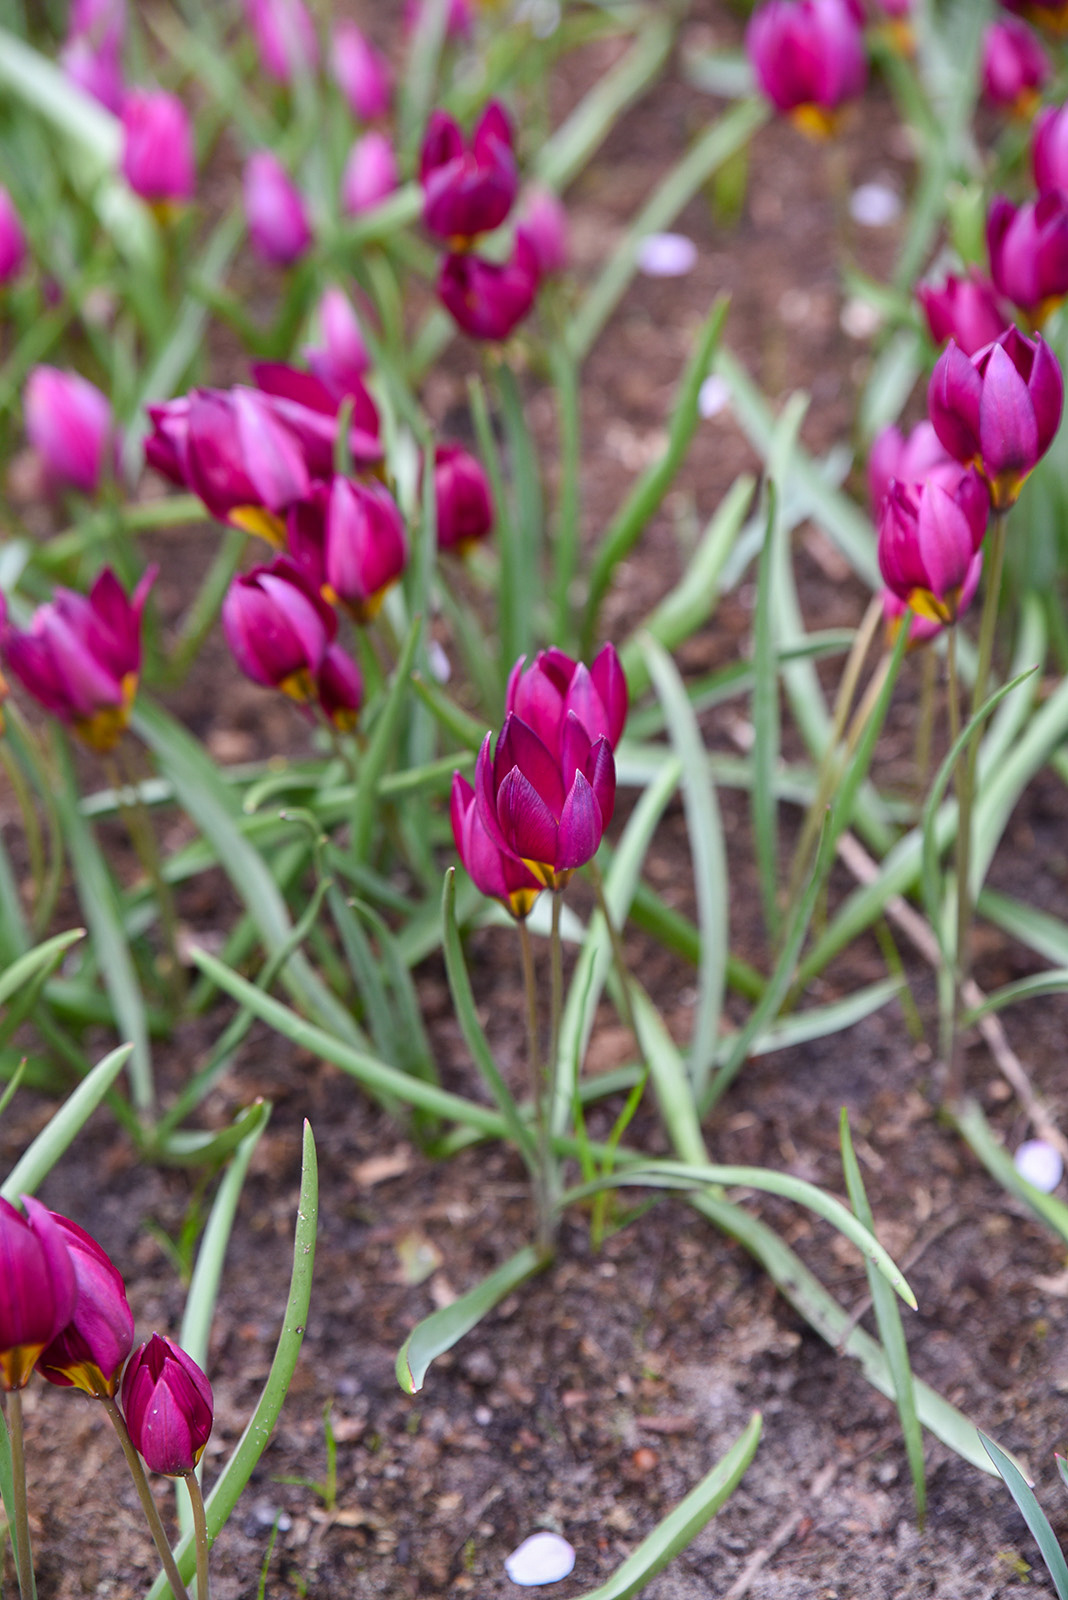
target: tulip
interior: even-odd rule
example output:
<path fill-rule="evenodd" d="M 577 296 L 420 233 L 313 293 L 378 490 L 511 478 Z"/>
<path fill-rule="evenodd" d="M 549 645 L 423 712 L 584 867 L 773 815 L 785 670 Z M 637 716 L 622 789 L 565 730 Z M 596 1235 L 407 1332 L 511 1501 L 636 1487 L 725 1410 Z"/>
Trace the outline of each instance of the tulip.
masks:
<path fill-rule="evenodd" d="M 121 53 L 126 24 L 125 0 L 75 0 L 71 7 L 66 42 L 60 54 L 60 61 L 69 79 L 116 115 L 121 114 L 125 93 L 121 62 Z"/>
<path fill-rule="evenodd" d="M 114 748 L 127 725 L 138 682 L 141 660 L 140 628 L 144 604 L 158 569 L 151 567 L 128 599 L 111 568 L 103 569 L 87 596 L 62 588 L 56 590 L 52 601 L 37 609 L 26 632 L 13 627 L 0 608 L 0 653 L 11 673 L 45 710 L 71 725 L 75 733 L 94 750 L 102 753 Z"/>
<path fill-rule="evenodd" d="M 147 405 L 146 410 L 153 429 L 144 440 L 145 463 L 179 487 L 189 487 L 188 444 L 188 420 L 192 397 L 186 395 L 164 402 Z"/>
<path fill-rule="evenodd" d="M 518 191 L 518 173 L 514 157 L 512 129 L 506 113 L 498 101 L 493 101 L 483 110 L 468 144 L 457 122 L 447 113 L 438 109 L 431 115 L 422 147 L 419 174 L 424 194 L 423 221 L 430 232 L 445 240 L 469 240 L 479 233 L 493 230 L 506 219 Z"/>
<path fill-rule="evenodd" d="M 134 91 L 126 97 L 122 113 L 124 140 L 121 169 L 130 187 L 144 199 L 165 211 L 173 205 L 191 199 L 195 188 L 195 160 L 192 130 L 185 108 L 175 96 L 162 91 Z"/>
<path fill-rule="evenodd" d="M 520 225 L 522 231 L 534 249 L 540 277 L 562 273 L 567 266 L 568 250 L 568 233 L 567 212 L 559 198 L 550 190 L 543 186 L 535 186 L 529 192 L 523 204 Z"/>
<path fill-rule="evenodd" d="M 1002 197 L 996 197 L 991 204 L 987 227 L 987 242 L 995 288 L 1026 313 L 1034 326 L 1042 323 L 1068 292 L 1068 198 L 1053 190 L 1018 208 Z"/>
<path fill-rule="evenodd" d="M 878 562 L 886 586 L 920 615 L 942 624 L 956 622 L 963 592 L 967 586 L 974 592 L 981 560 L 981 549 L 989 512 L 989 500 L 985 486 L 975 471 L 957 468 L 957 483 L 952 488 L 932 478 L 921 484 L 906 484 L 893 479 L 879 517 Z"/>
<path fill-rule="evenodd" d="M 594 857 L 615 805 L 615 768 L 610 741 L 603 735 L 592 741 L 574 712 L 564 718 L 559 756 L 552 752 L 534 730 L 513 713 L 508 713 L 494 750 L 488 733 L 477 758 L 475 790 L 479 817 L 496 848 L 522 861 L 541 884 L 555 890 L 564 887 L 573 870 Z"/>
<path fill-rule="evenodd" d="M 325 510 L 323 553 L 323 575 L 328 597 L 338 599 L 359 623 L 369 622 L 377 615 L 387 590 L 398 580 L 407 563 L 408 549 L 403 520 L 398 507 L 385 487 L 377 482 L 363 483 L 337 475 L 331 484 Z"/>
<path fill-rule="evenodd" d="M 244 204 L 251 240 L 258 254 L 271 265 L 288 266 L 304 254 L 312 240 L 312 233 L 302 197 L 277 157 L 270 151 L 262 150 L 254 153 L 247 162 L 244 175 Z"/>
<path fill-rule="evenodd" d="M 122 1384 L 122 1405 L 129 1436 L 150 1470 L 170 1476 L 186 1476 L 195 1470 L 213 1426 L 213 1398 L 210 1382 L 194 1361 L 173 1341 L 154 1333 L 151 1339 L 134 1352 L 127 1365 Z"/>
<path fill-rule="evenodd" d="M 928 642 L 943 631 L 944 624 L 918 613 L 887 588 L 881 593 L 885 630 L 888 648 L 892 649 L 897 639 L 898 631 L 907 618 L 909 633 L 906 649 L 911 651 Z M 957 618 L 964 614 L 974 597 L 981 572 L 982 562 L 980 557 L 971 564 L 957 603 Z"/>
<path fill-rule="evenodd" d="M 1030 117 L 1042 86 L 1050 77 L 1052 69 L 1048 58 L 1037 36 L 1022 21 L 1009 17 L 990 24 L 984 32 L 982 49 L 981 76 L 983 92 L 988 101 L 1025 119 Z"/>
<path fill-rule="evenodd" d="M 246 14 L 255 39 L 264 71 L 277 82 L 287 85 L 298 75 L 314 72 L 319 64 L 319 47 L 313 21 L 302 0 L 246 0 Z"/>
<path fill-rule="evenodd" d="M 329 286 L 323 293 L 317 310 L 322 344 L 305 348 L 303 353 L 315 376 L 338 405 L 346 394 L 363 389 L 362 378 L 370 366 L 370 358 L 365 344 L 357 315 L 349 299 L 339 287 Z"/>
<path fill-rule="evenodd" d="M 604 736 L 613 752 L 623 732 L 628 709 L 628 687 L 622 665 L 613 644 L 606 642 L 589 668 L 555 647 L 540 652 L 528 666 L 525 656 L 518 659 L 510 673 L 506 693 L 506 710 L 522 719 L 557 757 L 561 752 L 569 715 L 577 717 L 591 742 Z"/>
<path fill-rule="evenodd" d="M 341 183 L 341 206 L 346 215 L 356 216 L 373 209 L 396 190 L 398 182 L 397 164 L 392 144 L 385 134 L 376 130 L 371 130 L 353 143 L 344 168 Z"/>
<path fill-rule="evenodd" d="M 1030 340 L 1013 328 L 985 349 L 968 358 L 952 340 L 936 364 L 928 388 L 928 414 L 940 440 L 952 457 L 966 465 L 975 465 L 986 480 L 994 508 L 1000 511 L 1014 504 L 1023 482 L 1049 447 L 1060 423 L 1063 404 L 1063 379 L 1056 357 L 1040 337 Z"/>
<path fill-rule="evenodd" d="M 456 551 L 462 554 L 490 532 L 495 517 L 489 483 L 484 469 L 474 456 L 458 445 L 446 444 L 435 447 L 433 468 L 436 515 L 436 535 L 439 549 Z"/>
<path fill-rule="evenodd" d="M 520 228 L 511 258 L 501 266 L 467 252 L 448 254 L 441 264 L 437 287 L 438 297 L 462 330 L 473 337 L 486 340 L 504 340 L 531 309 L 538 288 L 538 265 L 534 248 Z"/>
<path fill-rule="evenodd" d="M 940 481 L 953 478 L 960 469 L 940 441 L 930 421 L 925 419 L 914 427 L 906 438 L 895 424 L 882 429 L 872 444 L 867 467 L 870 504 L 873 520 L 877 519 L 892 478 L 908 483 L 922 481 L 931 476 L 938 476 Z"/>
<path fill-rule="evenodd" d="M 916 292 L 935 343 L 941 344 L 952 337 L 968 356 L 996 339 L 1011 326 L 1011 320 L 1002 309 L 993 284 L 973 268 L 964 276 L 950 274 L 942 286 L 919 285 Z"/>
<path fill-rule="evenodd" d="M 318 698 L 317 680 L 327 651 L 337 632 L 337 616 L 294 561 L 283 555 L 268 565 L 259 565 L 234 579 L 223 602 L 221 615 L 224 634 L 240 669 L 255 683 L 278 689 L 299 702 L 315 702 Z"/>
<path fill-rule="evenodd" d="M 7 189 L 0 185 L 0 285 L 6 284 L 18 275 L 24 263 L 26 252 L 26 244 L 21 222 L 13 201 Z"/>
<path fill-rule="evenodd" d="M 134 1320 L 126 1296 L 123 1279 L 100 1244 L 71 1220 L 56 1213 L 50 1214 L 65 1240 L 75 1276 L 77 1296 L 72 1317 L 41 1353 L 35 1368 L 42 1377 L 59 1387 L 75 1386 L 95 1397 L 113 1397 L 118 1386 L 119 1374 L 134 1341 Z"/>
<path fill-rule="evenodd" d="M 519 922 L 527 916 L 543 886 L 525 864 L 497 846 L 480 818 L 474 790 L 460 772 L 453 773 L 450 810 L 453 836 L 460 859 L 472 880 L 481 893 L 499 900 Z"/>
<path fill-rule="evenodd" d="M 0 1196 L 0 1386 L 9 1392 L 24 1387 L 42 1350 L 70 1320 L 76 1301 L 75 1270 L 62 1232 L 47 1209 L 35 1199 L 23 1197 L 24 1215 Z"/>
<path fill-rule="evenodd" d="M 1035 119 L 1032 136 L 1032 168 L 1036 186 L 1041 195 L 1054 190 L 1068 196 L 1068 105 L 1058 107 L 1046 107 Z"/>
<path fill-rule="evenodd" d="M 43 365 L 32 368 L 25 387 L 24 406 L 27 435 L 39 458 L 49 488 L 71 487 L 87 494 L 96 493 L 110 458 L 113 439 L 111 406 L 106 396 L 90 381 L 78 374 Z"/>
<path fill-rule="evenodd" d="M 300 443 L 267 395 L 239 386 L 227 392 L 198 388 L 189 397 L 184 423 L 181 411 L 171 414 L 170 426 L 175 456 L 182 454 L 178 441 L 184 427 L 184 454 L 187 486 L 201 498 L 212 516 L 280 545 L 284 536 L 284 517 L 288 507 L 308 493 L 312 478 Z M 162 408 L 149 408 L 155 422 Z"/>
<path fill-rule="evenodd" d="M 316 681 L 318 704 L 325 717 L 340 731 L 348 732 L 355 728 L 363 698 L 363 681 L 358 665 L 338 644 L 332 642 L 327 648 Z"/>
<path fill-rule="evenodd" d="M 753 13 L 746 35 L 746 49 L 761 90 L 778 111 L 790 114 L 805 131 L 825 135 L 833 130 L 836 110 L 846 101 L 862 93 L 868 74 L 862 34 L 862 15 L 856 0 L 768 0 Z"/>
<path fill-rule="evenodd" d="M 265 362 L 253 364 L 253 375 L 269 412 L 296 439 L 312 478 L 323 479 L 332 476 L 340 399 L 317 377 L 282 363 Z M 381 461 L 383 453 L 378 435 L 379 417 L 374 401 L 360 378 L 349 374 L 341 398 L 352 402 L 348 448 L 354 462 L 359 467 L 373 466 Z"/>
<path fill-rule="evenodd" d="M 333 32 L 333 70 L 335 78 L 356 117 L 365 122 L 387 115 L 389 109 L 392 85 L 390 68 L 385 59 L 353 21 L 345 20 L 336 23 Z"/>

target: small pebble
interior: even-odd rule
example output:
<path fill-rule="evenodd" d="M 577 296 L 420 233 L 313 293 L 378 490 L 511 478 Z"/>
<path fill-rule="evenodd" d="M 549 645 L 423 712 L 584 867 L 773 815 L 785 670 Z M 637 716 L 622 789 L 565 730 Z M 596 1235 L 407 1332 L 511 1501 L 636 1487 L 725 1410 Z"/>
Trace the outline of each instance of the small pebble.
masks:
<path fill-rule="evenodd" d="M 1044 1193 L 1050 1193 L 1057 1187 L 1063 1174 L 1064 1166 L 1060 1153 L 1049 1143 L 1040 1139 L 1025 1141 L 1017 1150 L 1014 1157 L 1014 1164 L 1018 1172 L 1025 1180 Z"/>
<path fill-rule="evenodd" d="M 874 182 L 860 185 L 850 196 L 850 215 L 857 224 L 869 227 L 884 227 L 896 221 L 902 212 L 901 200 L 897 193 L 886 184 Z"/>
<path fill-rule="evenodd" d="M 648 276 L 659 277 L 676 277 L 685 275 L 692 271 L 697 261 L 697 248 L 693 240 L 684 235 L 673 233 L 649 234 L 641 243 L 638 250 L 637 263 L 640 270 Z"/>
<path fill-rule="evenodd" d="M 541 1531 L 525 1539 L 505 1561 L 505 1571 L 514 1584 L 529 1587 L 557 1582 L 568 1576 L 574 1568 L 576 1557 L 574 1548 L 561 1536 L 550 1531 Z"/>
<path fill-rule="evenodd" d="M 729 406 L 731 395 L 728 383 L 719 374 L 712 374 L 704 380 L 700 388 L 698 398 L 698 409 L 701 417 L 707 420 L 719 414 Z"/>

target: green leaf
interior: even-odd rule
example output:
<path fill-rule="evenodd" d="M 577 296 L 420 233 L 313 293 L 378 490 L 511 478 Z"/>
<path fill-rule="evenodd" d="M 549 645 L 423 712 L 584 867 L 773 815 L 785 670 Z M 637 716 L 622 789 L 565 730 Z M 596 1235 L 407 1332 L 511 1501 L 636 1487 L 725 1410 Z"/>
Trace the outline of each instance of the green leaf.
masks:
<path fill-rule="evenodd" d="M 980 1437 L 984 1447 L 1007 1486 L 1037 1543 L 1060 1600 L 1068 1600 L 1068 1564 L 1050 1524 L 1022 1473 L 1008 1455 L 982 1431 Z"/>
<path fill-rule="evenodd" d="M 688 1546 L 710 1519 L 725 1503 L 740 1482 L 754 1455 L 761 1436 L 762 1420 L 760 1412 L 754 1412 L 748 1425 L 727 1453 L 701 1481 L 657 1526 L 620 1566 L 605 1584 L 580 1596 L 578 1600 L 632 1600 L 666 1564 Z"/>
<path fill-rule="evenodd" d="M 635 1025 L 643 1058 L 647 1062 L 663 1120 L 673 1146 L 684 1161 L 698 1165 L 707 1159 L 694 1097 L 693 1086 L 682 1057 L 659 1012 L 641 986 L 631 978 L 631 999 Z"/>
<path fill-rule="evenodd" d="M 1051 914 L 1026 905 L 1009 896 L 985 887 L 979 897 L 977 908 L 980 914 L 1048 960 L 1068 966 L 1068 923 Z"/>
<path fill-rule="evenodd" d="M 32 1194 L 59 1160 L 112 1085 L 131 1054 L 132 1046 L 125 1044 L 112 1051 L 94 1067 L 36 1137 L 10 1172 L 0 1189 L 0 1194 L 13 1203 L 22 1194 Z"/>
<path fill-rule="evenodd" d="M 408 1394 L 415 1394 L 421 1389 L 428 1369 L 434 1359 L 450 1349 L 502 1300 L 528 1278 L 548 1265 L 549 1258 L 533 1246 L 526 1246 L 473 1288 L 419 1322 L 405 1341 L 396 1358 L 396 1375 L 401 1388 Z"/>
<path fill-rule="evenodd" d="M 978 1158 L 1002 1187 L 1022 1200 L 1038 1218 L 1068 1243 L 1068 1205 L 1035 1187 L 1018 1172 L 1010 1155 L 998 1142 L 978 1103 L 968 1100 L 954 1119 L 958 1130 Z"/>
<path fill-rule="evenodd" d="M 5 1005 L 27 985 L 39 977 L 54 970 L 58 965 L 67 949 L 85 936 L 86 929 L 78 928 L 58 934 L 40 944 L 19 958 L 0 974 L 0 1005 Z"/>
<path fill-rule="evenodd" d="M 784 534 L 778 512 L 778 495 L 775 480 L 768 480 L 764 539 L 759 560 L 752 654 L 754 676 L 752 698 L 753 750 L 753 779 L 750 807 L 765 927 L 772 944 L 777 943 L 780 920 L 778 904 L 778 814 L 774 777 L 780 759 L 781 739 L 778 670 L 773 589 L 776 569 L 775 551 Z M 797 395 L 787 405 L 781 425 L 792 440 L 801 424 L 806 406 Z"/>
<path fill-rule="evenodd" d="M 985 1016 L 1027 999 L 1039 996 L 1065 992 L 1068 988 L 1068 968 L 1060 968 L 1016 981 L 988 994 L 982 1004 L 965 1012 L 960 1018 L 959 1027 L 963 1030 L 972 1026 Z"/>
<path fill-rule="evenodd" d="M 409 679 L 422 629 L 422 619 L 416 616 L 411 624 L 395 668 L 385 702 L 377 717 L 366 749 L 362 755 L 351 820 L 353 858 L 363 862 L 368 855 L 373 832 L 378 784 L 385 770 L 397 735 L 400 729 L 410 687 Z"/>
<path fill-rule="evenodd" d="M 977 895 L 1010 815 L 1024 789 L 1068 735 L 1068 679 L 1064 679 L 1030 719 L 1020 737 L 996 767 L 984 774 L 974 806 L 974 839 L 971 876 L 973 897 Z"/>

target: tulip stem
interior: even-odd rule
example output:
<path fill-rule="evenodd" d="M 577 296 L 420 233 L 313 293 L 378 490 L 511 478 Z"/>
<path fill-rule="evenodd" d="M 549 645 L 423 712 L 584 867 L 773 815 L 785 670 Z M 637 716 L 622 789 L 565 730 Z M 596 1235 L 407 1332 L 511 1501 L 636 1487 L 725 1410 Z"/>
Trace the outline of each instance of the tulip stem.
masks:
<path fill-rule="evenodd" d="M 124 1454 L 165 1573 L 174 1595 L 174 1600 L 188 1600 L 188 1595 L 180 1575 L 139 1455 L 133 1444 L 120 1409 L 113 1398 L 101 1395 L 100 1399 L 114 1427 Z"/>
<path fill-rule="evenodd" d="M 932 754 L 937 676 L 937 654 L 931 649 L 923 651 L 920 708 L 916 734 L 914 760 L 916 771 L 917 790 L 922 795 L 927 789 Z"/>
<path fill-rule="evenodd" d="M 154 826 L 140 793 L 140 783 L 128 760 L 121 762 L 117 751 L 113 755 L 103 757 L 103 763 L 135 853 L 156 898 L 165 950 L 160 966 L 163 971 L 167 991 L 174 1007 L 181 1008 L 184 985 L 178 950 L 178 921 L 173 892 L 165 877 Z"/>
<path fill-rule="evenodd" d="M 208 1562 L 210 1547 L 207 1530 L 204 1502 L 199 1481 L 194 1470 L 185 1475 L 192 1510 L 196 1551 L 197 1600 L 209 1600 Z"/>
<path fill-rule="evenodd" d="M 548 1173 L 549 1162 L 553 1159 L 550 1148 L 549 1125 L 550 1112 L 545 1103 L 545 1072 L 540 1053 L 536 978 L 532 943 L 526 919 L 517 919 L 517 927 L 520 941 L 526 1008 L 527 1049 L 531 1088 L 537 1131 L 537 1158 L 534 1173 L 537 1228 L 539 1244 L 544 1248 L 551 1248 L 552 1233 Z"/>
<path fill-rule="evenodd" d="M 22 1600 L 35 1600 L 36 1592 L 31 1547 L 26 1486 L 23 1420 L 20 1390 L 14 1389 L 9 1392 L 8 1416 L 11 1450 L 15 1520 L 14 1537 L 19 1589 Z"/>

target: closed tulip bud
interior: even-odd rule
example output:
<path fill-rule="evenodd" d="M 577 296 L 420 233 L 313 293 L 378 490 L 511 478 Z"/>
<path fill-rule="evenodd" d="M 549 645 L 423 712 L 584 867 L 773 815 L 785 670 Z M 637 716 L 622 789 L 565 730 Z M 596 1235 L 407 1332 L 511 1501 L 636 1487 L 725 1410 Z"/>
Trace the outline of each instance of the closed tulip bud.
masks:
<path fill-rule="evenodd" d="M 333 643 L 328 646 L 317 679 L 318 701 L 322 713 L 339 731 L 351 731 L 356 727 L 363 698 L 363 680 L 357 663 L 340 645 Z"/>
<path fill-rule="evenodd" d="M 493 230 L 506 219 L 519 189 L 511 125 L 501 103 L 492 101 L 487 106 L 475 126 L 469 143 L 453 117 L 440 109 L 431 114 L 420 157 L 420 179 L 424 195 L 423 221 L 430 232 L 447 241 L 468 240 L 480 233 Z"/>
<path fill-rule="evenodd" d="M 778 112 L 790 114 L 804 131 L 824 136 L 834 130 L 836 113 L 843 103 L 861 94 L 868 78 L 862 31 L 862 12 L 853 0 L 768 0 L 753 13 L 746 35 L 746 47 L 759 87 Z"/>
<path fill-rule="evenodd" d="M 333 74 L 355 116 L 365 122 L 386 115 L 390 105 L 392 77 L 388 63 L 353 21 L 344 20 L 337 23 L 333 30 Z"/>
<path fill-rule="evenodd" d="M 397 162 L 390 139 L 379 130 L 371 130 L 353 143 L 346 161 L 341 182 L 341 206 L 346 215 L 357 216 L 374 209 L 396 190 L 398 182 Z"/>
<path fill-rule="evenodd" d="M 500 901 L 517 920 L 523 920 L 529 913 L 543 886 L 523 862 L 499 848 L 490 836 L 479 815 L 474 790 L 459 771 L 453 774 L 450 810 L 452 830 L 457 851 L 466 870 L 480 892 Z"/>
<path fill-rule="evenodd" d="M 253 153 L 246 164 L 243 187 L 245 212 L 252 244 L 262 259 L 275 266 L 288 266 L 304 254 L 312 240 L 312 232 L 301 195 L 279 160 L 272 152 L 264 150 Z"/>
<path fill-rule="evenodd" d="M 81 375 L 44 365 L 33 368 L 28 377 L 23 399 L 27 436 L 40 461 L 49 489 L 74 488 L 86 494 L 95 493 L 110 462 L 113 444 L 111 403 L 97 387 Z"/>
<path fill-rule="evenodd" d="M 1063 379 L 1057 359 L 1041 337 L 1030 340 L 1013 328 L 991 345 L 969 358 L 952 340 L 936 364 L 928 388 L 928 412 L 935 431 L 948 452 L 963 465 L 975 465 L 986 480 L 995 510 L 1003 510 L 1014 504 L 1024 480 L 1049 448 L 1060 422 L 1063 405 Z"/>
<path fill-rule="evenodd" d="M 258 566 L 234 579 L 224 600 L 221 614 L 224 634 L 240 669 L 257 684 L 278 689 L 300 703 L 318 701 L 317 679 L 338 627 L 336 615 L 301 569 L 288 557 L 277 557 L 271 564 Z"/>
<path fill-rule="evenodd" d="M 1068 104 L 1057 107 L 1050 106 L 1039 113 L 1033 125 L 1032 144 L 1032 168 L 1036 186 L 1040 194 L 1056 191 L 1068 196 Z"/>
<path fill-rule="evenodd" d="M 72 1317 L 41 1354 L 36 1364 L 38 1374 L 54 1385 L 78 1387 L 94 1397 L 114 1397 L 121 1369 L 134 1341 L 134 1320 L 126 1296 L 123 1279 L 102 1247 L 88 1233 L 65 1216 L 50 1214 L 64 1238 L 74 1270 L 77 1294 Z"/>
<path fill-rule="evenodd" d="M 356 312 L 346 294 L 337 286 L 328 286 L 319 303 L 318 313 L 321 341 L 318 345 L 306 347 L 303 353 L 315 376 L 324 386 L 338 405 L 347 394 L 363 388 L 362 376 L 370 368 L 370 359 Z"/>
<path fill-rule="evenodd" d="M 388 589 L 399 579 L 407 563 L 408 549 L 403 520 L 400 511 L 388 491 L 378 482 L 363 483 L 338 475 L 331 484 L 325 517 L 323 568 L 327 594 L 337 599 L 359 623 L 369 622 L 376 616 Z"/>
<path fill-rule="evenodd" d="M 27 630 L 21 631 L 8 623 L 0 603 L 0 654 L 14 678 L 49 712 L 68 724 L 83 741 L 98 752 L 114 748 L 127 725 L 138 682 L 141 660 L 140 630 L 144 604 L 158 569 L 150 567 L 129 599 L 110 568 L 103 569 L 87 596 L 65 589 L 57 589 L 52 601 L 38 608 Z"/>
<path fill-rule="evenodd" d="M 532 245 L 520 228 L 511 257 L 504 265 L 489 262 L 468 252 L 450 254 L 442 261 L 437 287 L 439 299 L 462 330 L 475 338 L 486 340 L 506 339 L 533 306 L 539 279 L 537 258 Z"/>
<path fill-rule="evenodd" d="M 907 621 L 909 633 L 906 649 L 911 651 L 930 641 L 943 631 L 944 624 L 916 612 L 888 588 L 881 594 L 885 631 L 888 648 L 893 649 L 900 628 Z M 957 618 L 966 611 L 975 594 L 981 572 L 981 557 L 972 563 L 957 605 Z"/>
<path fill-rule="evenodd" d="M 439 549 L 456 551 L 462 554 L 487 535 L 493 527 L 494 511 L 488 478 L 480 462 L 460 445 L 445 444 L 436 447 L 434 455 L 434 485 L 436 512 L 436 535 Z"/>
<path fill-rule="evenodd" d="M 879 517 L 878 562 L 886 586 L 918 614 L 942 625 L 955 622 L 960 612 L 962 595 L 968 587 L 974 593 L 981 561 L 981 548 L 989 512 L 989 500 L 985 487 L 975 471 L 958 469 L 955 487 L 930 479 L 919 485 L 892 481 Z"/>
<path fill-rule="evenodd" d="M 312 479 L 299 439 L 277 412 L 269 397 L 242 386 L 228 392 L 200 389 L 190 395 L 184 426 L 184 457 L 188 487 L 199 496 L 214 517 L 280 545 L 284 538 L 284 517 L 290 506 L 308 493 Z M 170 430 L 177 458 L 181 456 L 180 417 Z"/>
<path fill-rule="evenodd" d="M 1033 113 L 1041 87 L 1050 77 L 1052 69 L 1048 58 L 1037 36 L 1020 20 L 1010 17 L 990 24 L 984 32 L 981 65 L 982 91 L 989 102 L 1026 120 Z"/>
<path fill-rule="evenodd" d="M 554 890 L 565 886 L 572 871 L 594 857 L 615 804 L 615 766 L 610 743 L 604 735 L 592 741 L 574 713 L 565 718 L 558 757 L 523 720 L 509 713 L 494 747 L 488 733 L 477 758 L 475 793 L 480 818 L 491 840 L 504 852 L 525 863 L 538 882 Z"/>
<path fill-rule="evenodd" d="M 949 275 L 942 286 L 919 285 L 916 292 L 935 343 L 942 344 L 952 337 L 968 356 L 996 339 L 1011 326 L 1011 319 L 1002 308 L 993 285 L 974 268 L 964 276 Z"/>
<path fill-rule="evenodd" d="M 24 263 L 26 252 L 25 237 L 19 215 L 7 189 L 0 185 L 0 285 L 8 283 L 18 275 Z"/>
<path fill-rule="evenodd" d="M 144 440 L 145 463 L 175 484 L 182 487 L 189 487 L 188 449 L 188 422 L 191 400 L 188 395 L 145 407 L 153 429 Z"/>
<path fill-rule="evenodd" d="M 567 266 L 568 252 L 568 229 L 567 212 L 557 195 L 543 186 L 535 186 L 529 192 L 523 204 L 520 226 L 535 252 L 540 276 L 545 277 L 563 272 Z"/>
<path fill-rule="evenodd" d="M 126 1367 L 122 1385 L 122 1405 L 129 1436 L 150 1470 L 169 1476 L 186 1476 L 197 1467 L 213 1425 L 213 1398 L 210 1382 L 194 1361 L 175 1342 L 157 1334 L 133 1353 Z"/>
<path fill-rule="evenodd" d="M 174 95 L 161 91 L 134 91 L 125 98 L 122 114 L 124 139 L 121 170 L 130 187 L 145 200 L 167 212 L 171 207 L 192 198 L 195 188 L 195 160 L 192 129 L 184 106 Z"/>
<path fill-rule="evenodd" d="M 246 0 L 246 14 L 256 42 L 263 70 L 278 83 L 289 85 L 299 74 L 315 72 L 319 62 L 319 48 L 313 20 L 302 0 Z"/>
<path fill-rule="evenodd" d="M 254 363 L 253 375 L 269 413 L 297 442 L 307 469 L 314 480 L 332 477 L 340 399 L 316 376 L 281 363 Z M 351 400 L 351 421 L 348 443 L 353 462 L 359 467 L 373 466 L 381 461 L 383 453 L 378 435 L 379 419 L 376 406 L 367 388 L 357 376 L 349 374 L 341 398 Z"/>
<path fill-rule="evenodd" d="M 506 709 L 527 724 L 556 757 L 561 754 L 569 716 L 576 716 L 591 741 L 604 737 L 613 751 L 621 737 L 628 710 L 628 688 L 623 668 L 614 646 L 606 642 L 589 668 L 555 647 L 539 652 L 531 664 L 520 656 L 510 673 L 506 695 Z"/>
<path fill-rule="evenodd" d="M 987 243 L 995 288 L 1025 312 L 1034 326 L 1040 325 L 1068 293 L 1068 199 L 1055 189 L 1018 208 L 1002 197 L 996 197 L 991 204 L 987 227 Z"/>
<path fill-rule="evenodd" d="M 930 421 L 925 419 L 916 425 L 906 437 L 896 425 L 887 426 L 876 436 L 870 451 L 867 470 L 868 474 L 869 502 L 873 519 L 877 519 L 892 478 L 907 483 L 919 483 L 931 476 L 954 479 L 960 468 L 940 441 Z"/>
<path fill-rule="evenodd" d="M 25 1216 L 0 1197 L 0 1387 L 8 1391 L 24 1388 L 42 1351 L 70 1320 L 76 1300 L 75 1270 L 62 1232 L 44 1206 L 31 1198 L 24 1197 Z"/>

